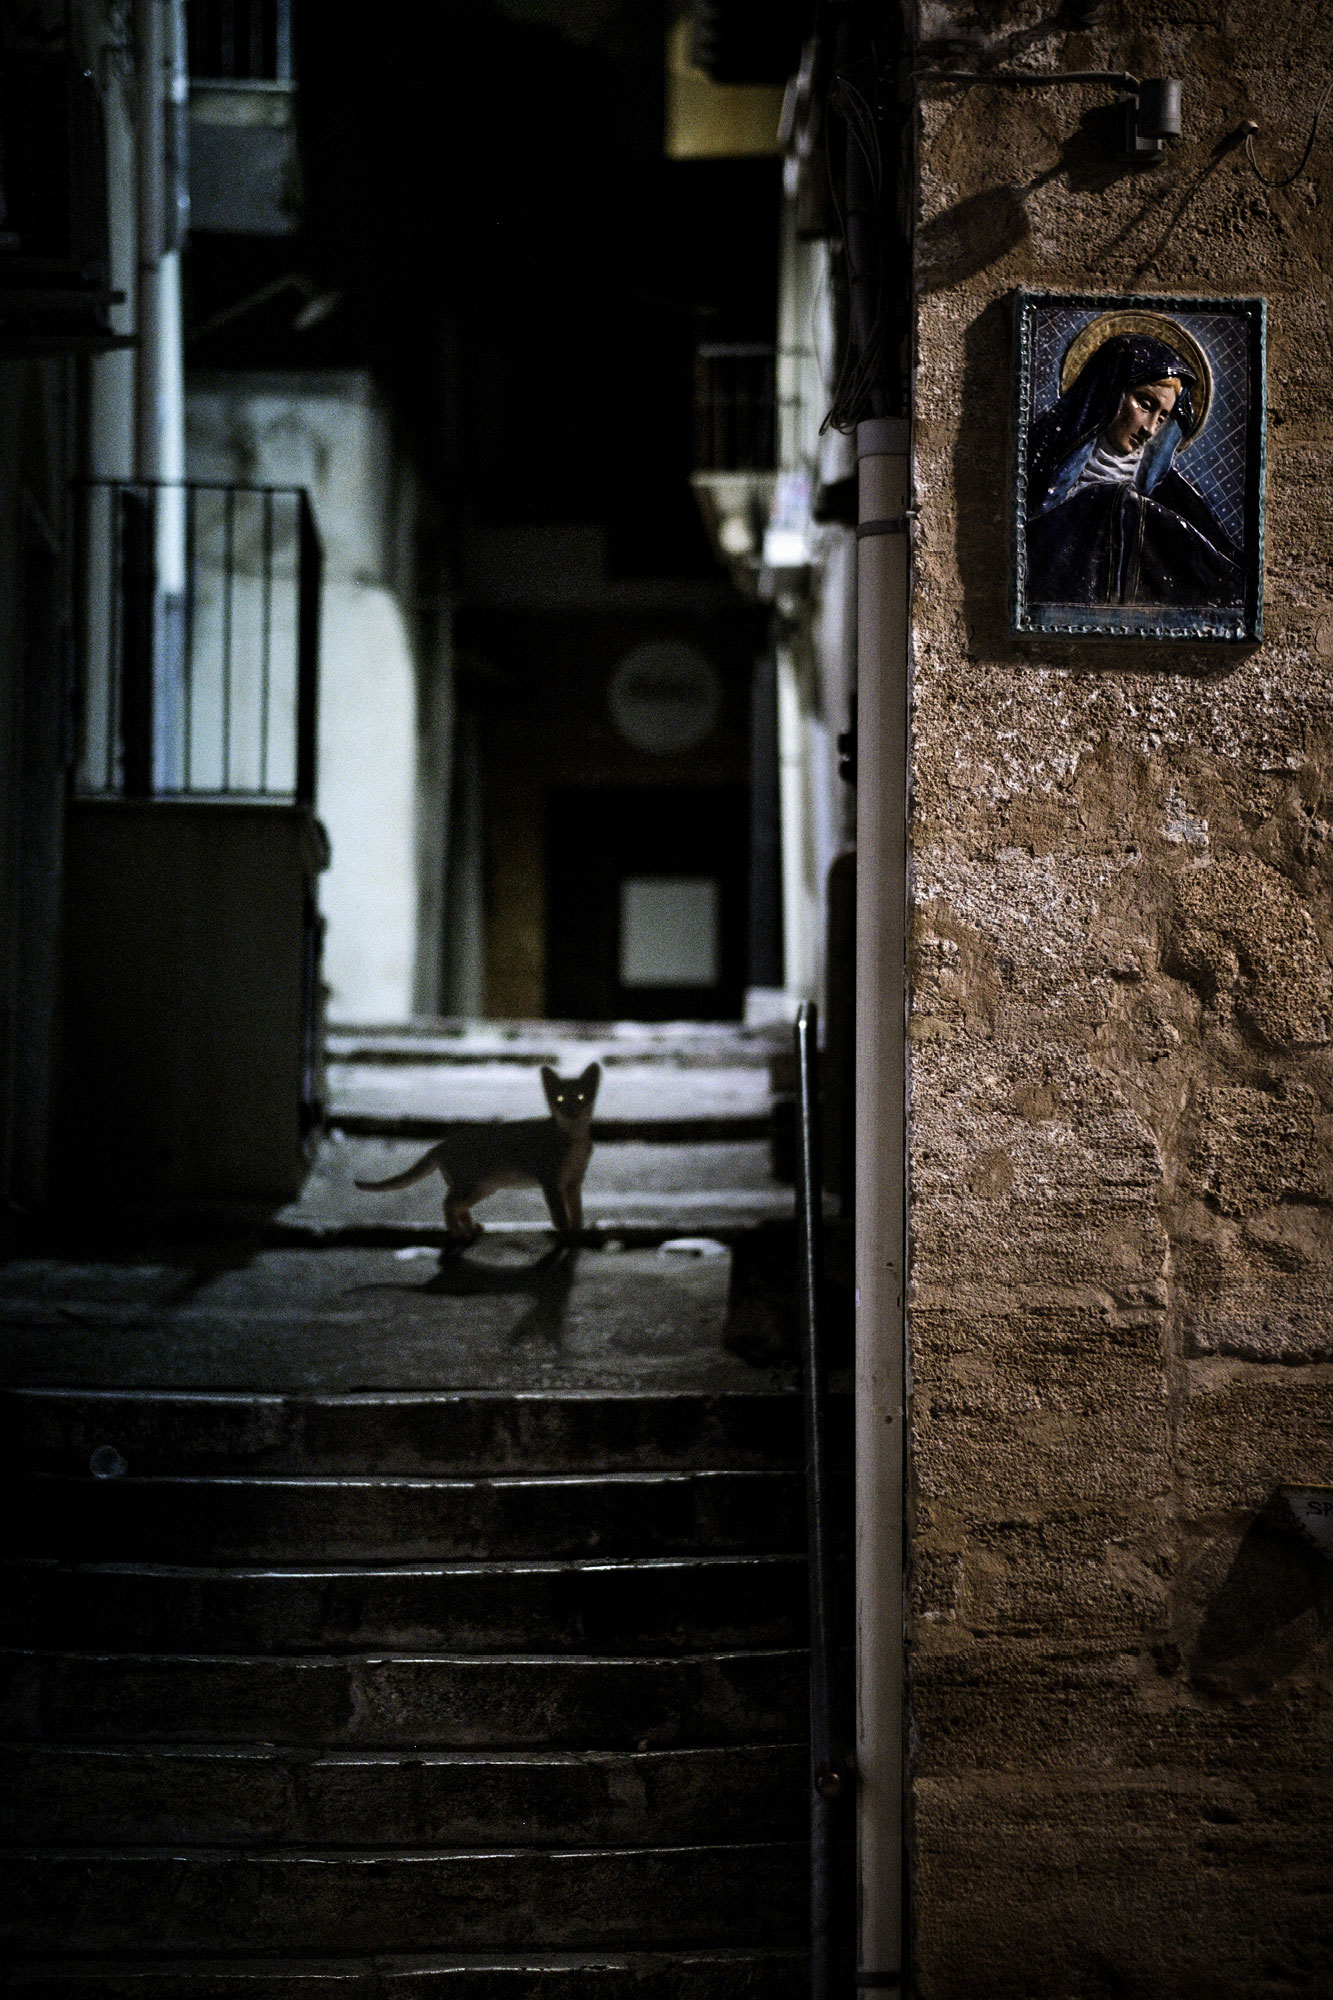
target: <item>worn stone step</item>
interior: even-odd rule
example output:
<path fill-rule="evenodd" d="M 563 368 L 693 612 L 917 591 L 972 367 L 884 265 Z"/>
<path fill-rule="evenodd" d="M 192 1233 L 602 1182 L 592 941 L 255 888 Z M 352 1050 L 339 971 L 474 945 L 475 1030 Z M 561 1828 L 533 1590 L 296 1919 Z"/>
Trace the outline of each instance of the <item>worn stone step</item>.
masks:
<path fill-rule="evenodd" d="M 0 1840 L 12 1845 L 442 1846 L 620 1846 L 801 1838 L 808 1828 L 806 1746 L 793 1742 L 637 1753 L 312 1752 L 286 1746 L 0 1745 Z"/>
<path fill-rule="evenodd" d="M 57 1850 L 11 1851 L 0 1859 L 0 1944 L 9 1953 L 302 1951 L 310 1953 L 457 1950 L 656 1948 L 801 1942 L 806 1926 L 809 1860 L 803 1843 L 787 1842 L 607 1850 L 397 1851 Z"/>
<path fill-rule="evenodd" d="M 807 1658 L 803 1652 L 786 1648 L 663 1658 L 525 1656 L 394 1655 L 253 1657 L 12 1651 L 0 1654 L 0 1736 L 18 1741 L 260 1741 L 326 1745 L 626 1749 L 790 1740 L 806 1729 Z"/>
<path fill-rule="evenodd" d="M 805 1563 L 798 1555 L 750 1555 L 606 1562 L 512 1563 L 284 1569 L 58 1563 L 43 1559 L 0 1565 L 0 1593 L 10 1640 L 22 1646 L 125 1651 L 276 1653 L 390 1648 L 396 1651 L 511 1652 L 536 1644 L 543 1652 L 664 1653 L 800 1645 L 806 1628 Z"/>
<path fill-rule="evenodd" d="M 7 1992 L 40 2000 L 760 2000 L 807 2000 L 810 1964 L 803 1949 L 778 1946 L 696 1951 L 567 1953 L 545 1949 L 512 1955 L 483 1954 L 422 1958 L 311 1960 L 216 1959 L 100 1962 L 60 1960 L 19 1962 L 9 1968 Z"/>
<path fill-rule="evenodd" d="M 532 1392 L 434 1392 L 297 1396 L 56 1388 L 0 1390 L 0 1437 L 8 1464 L 73 1474 L 87 1473 L 93 1452 L 109 1447 L 133 1475 L 174 1473 L 442 1474 L 738 1468 L 802 1462 L 801 1403 L 794 1393 L 551 1394 Z"/>
<path fill-rule="evenodd" d="M 200 1563 L 310 1560 L 328 1562 L 641 1556 L 730 1550 L 791 1552 L 804 1542 L 804 1492 L 799 1474 L 753 1470 L 600 1474 L 476 1479 L 225 1477 L 104 1478 L 35 1474 L 16 1480 L 3 1499 L 13 1552 L 70 1559 Z"/>

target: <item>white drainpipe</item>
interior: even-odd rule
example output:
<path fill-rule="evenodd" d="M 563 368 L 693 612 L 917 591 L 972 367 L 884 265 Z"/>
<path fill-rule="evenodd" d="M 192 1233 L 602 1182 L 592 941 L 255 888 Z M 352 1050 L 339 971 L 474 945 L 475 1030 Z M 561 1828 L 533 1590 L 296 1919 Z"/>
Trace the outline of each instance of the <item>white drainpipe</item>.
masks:
<path fill-rule="evenodd" d="M 904 420 L 877 418 L 859 424 L 857 828 L 855 1386 L 858 1849 L 860 1897 L 858 1986 L 865 1991 L 897 1992 L 904 1969 L 904 1665 L 905 1177 L 908 644 L 908 558 L 909 426 Z"/>
<path fill-rule="evenodd" d="M 798 664 L 791 640 L 780 639 L 775 647 L 777 688 L 784 984 L 791 1008 L 800 1000 L 814 998 L 809 897 L 807 886 L 807 797 L 803 721 Z"/>
<path fill-rule="evenodd" d="M 136 373 L 135 476 L 141 481 L 180 482 L 185 478 L 184 380 L 180 250 L 184 219 L 184 161 L 179 156 L 186 127 L 188 84 L 183 0 L 135 0 L 138 276 Z M 154 623 L 154 778 L 159 789 L 179 782 L 183 747 L 178 738 L 185 582 L 184 511 L 181 495 L 163 495 L 157 511 L 157 598 Z"/>

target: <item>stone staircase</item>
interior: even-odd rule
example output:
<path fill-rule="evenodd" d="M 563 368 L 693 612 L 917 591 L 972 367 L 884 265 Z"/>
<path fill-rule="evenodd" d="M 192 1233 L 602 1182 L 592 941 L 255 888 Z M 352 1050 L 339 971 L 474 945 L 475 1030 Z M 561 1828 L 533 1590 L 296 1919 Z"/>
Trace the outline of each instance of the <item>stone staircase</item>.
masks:
<path fill-rule="evenodd" d="M 6 1392 L 3 1436 L 11 1479 L 0 1789 L 5 1805 L 4 1991 L 49 2000 L 389 2000 L 621 2000 L 782 2000 L 807 1990 L 807 1723 L 800 1401 L 788 1391 L 435 1391 L 316 1394 L 47 1387 Z"/>

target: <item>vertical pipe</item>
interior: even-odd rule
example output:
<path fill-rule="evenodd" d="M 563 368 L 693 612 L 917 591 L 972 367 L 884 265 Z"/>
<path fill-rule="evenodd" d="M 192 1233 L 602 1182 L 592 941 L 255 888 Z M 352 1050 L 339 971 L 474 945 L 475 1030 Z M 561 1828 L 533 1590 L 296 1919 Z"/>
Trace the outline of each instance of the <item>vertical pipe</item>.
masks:
<path fill-rule="evenodd" d="M 184 155 L 187 89 L 183 0 L 135 0 L 136 80 L 136 212 L 138 243 L 135 475 L 140 482 L 178 486 L 185 476 L 184 395 L 180 254 L 187 211 Z M 157 583 L 153 638 L 154 706 L 154 782 L 158 790 L 177 789 L 183 764 L 180 739 L 184 580 L 183 500 L 178 491 L 156 507 Z"/>
<path fill-rule="evenodd" d="M 856 1061 L 856 1455 L 857 1741 L 860 1988 L 892 1992 L 902 1985 L 904 1949 L 904 1731 L 903 1510 L 905 1390 L 905 981 L 907 749 L 908 424 L 900 419 L 875 418 L 858 425 L 859 494 Z"/>
<path fill-rule="evenodd" d="M 162 0 L 135 0 L 134 21 L 136 55 L 136 188 L 138 251 L 138 343 L 136 351 L 136 404 L 135 473 L 140 481 L 161 478 L 160 353 L 162 338 L 161 266 L 164 250 L 165 126 L 163 75 L 165 52 L 165 21 Z"/>
<path fill-rule="evenodd" d="M 184 220 L 183 135 L 186 91 L 185 46 L 182 0 L 135 0 L 136 106 L 138 273 L 138 344 L 136 352 L 135 475 L 141 481 L 180 480 L 184 475 L 183 365 L 181 327 L 179 252 Z M 170 163 L 168 157 L 169 125 L 172 139 Z"/>

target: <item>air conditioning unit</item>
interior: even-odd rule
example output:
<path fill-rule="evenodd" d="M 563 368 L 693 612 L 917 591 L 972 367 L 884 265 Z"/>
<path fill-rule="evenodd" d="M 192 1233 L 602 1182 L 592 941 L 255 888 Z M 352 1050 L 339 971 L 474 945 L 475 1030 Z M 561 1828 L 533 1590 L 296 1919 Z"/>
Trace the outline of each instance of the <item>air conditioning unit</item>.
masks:
<path fill-rule="evenodd" d="M 108 348 L 126 343 L 110 329 L 109 308 L 124 296 L 108 290 L 108 224 L 105 141 L 100 97 L 93 76 L 59 53 L 6 49 L 0 76 L 0 354 L 39 353 Z"/>
<path fill-rule="evenodd" d="M 813 10 L 806 0 L 693 0 L 692 62 L 716 84 L 783 85 L 799 67 L 802 44 L 810 29 Z"/>

